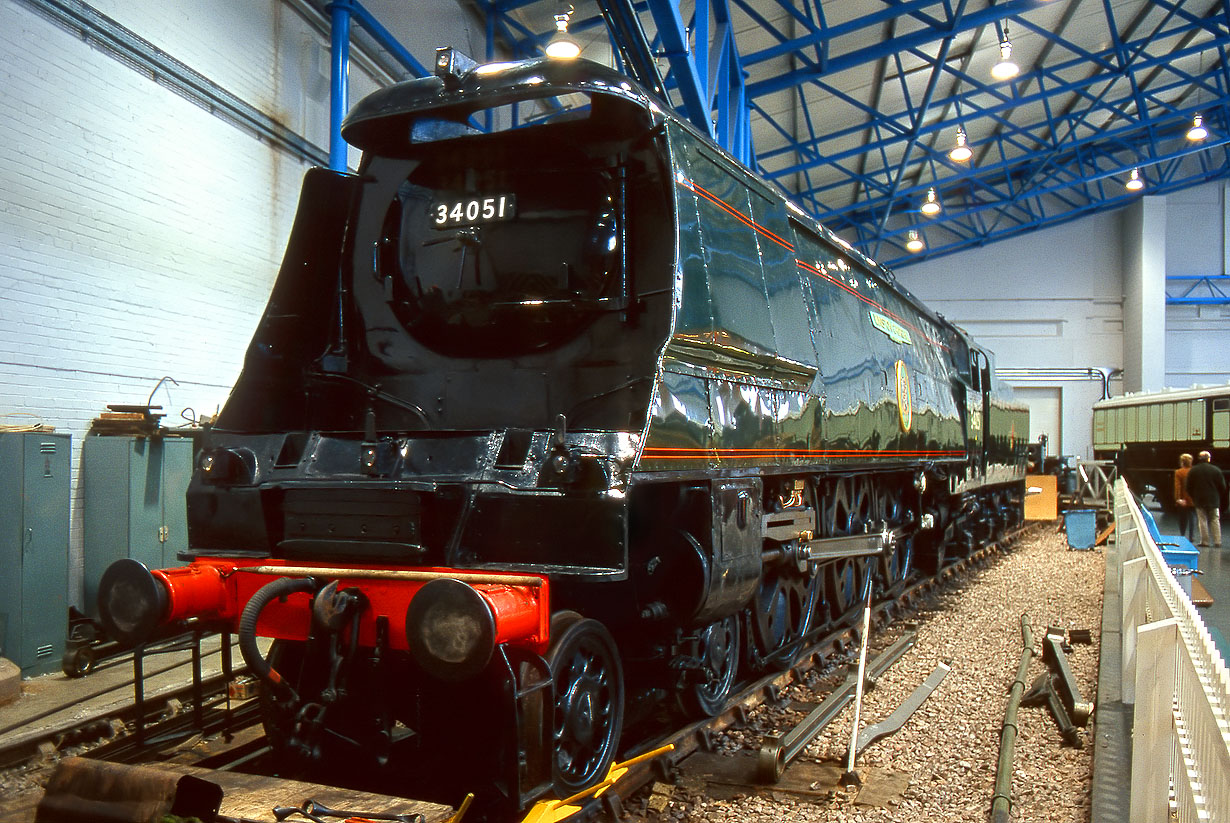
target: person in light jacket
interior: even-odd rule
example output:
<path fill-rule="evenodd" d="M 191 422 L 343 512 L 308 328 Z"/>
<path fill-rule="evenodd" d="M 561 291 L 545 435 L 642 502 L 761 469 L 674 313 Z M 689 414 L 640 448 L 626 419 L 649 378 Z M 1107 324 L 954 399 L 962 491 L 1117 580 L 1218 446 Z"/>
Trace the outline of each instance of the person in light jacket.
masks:
<path fill-rule="evenodd" d="M 1193 464 L 1193 458 L 1191 454 L 1184 453 L 1179 456 L 1180 467 L 1174 474 L 1174 498 L 1180 536 L 1190 539 L 1195 538 L 1194 507 L 1192 499 L 1187 489 L 1187 476 Z"/>

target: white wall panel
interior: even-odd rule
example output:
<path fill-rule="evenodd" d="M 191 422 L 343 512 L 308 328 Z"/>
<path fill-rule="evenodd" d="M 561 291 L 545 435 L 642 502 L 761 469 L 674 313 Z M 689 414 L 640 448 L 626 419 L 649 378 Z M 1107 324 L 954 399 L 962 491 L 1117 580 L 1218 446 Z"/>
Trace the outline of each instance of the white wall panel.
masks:
<path fill-rule="evenodd" d="M 74 435 L 74 468 L 88 423 L 110 403 L 143 403 L 164 374 L 180 382 L 158 396 L 174 426 L 183 407 L 210 414 L 225 400 L 275 274 L 292 217 L 303 166 L 81 41 L 16 2 L 0 1 L 0 136 L 0 201 L 0 244 L 7 252 L 0 260 L 0 412 L 28 412 Z M 80 591 L 80 523 L 74 523 L 71 590 Z"/>
<path fill-rule="evenodd" d="M 162 375 L 175 378 L 156 395 L 174 426 L 184 408 L 211 415 L 226 399 L 280 263 L 306 165 L 161 85 L 15 0 L 0 0 L 0 198 L 0 410 L 0 422 L 21 422 L 35 417 L 75 435 L 70 600 L 80 597 L 81 541 L 76 473 L 82 436 L 107 403 L 144 403 Z M 322 149 L 328 142 L 328 29 L 313 8 L 300 0 L 96 0 L 93 8 Z M 474 46 L 472 27 L 451 0 L 400 5 L 401 20 L 381 18 L 425 64 L 437 45 Z M 352 103 L 387 80 L 369 59 L 355 59 L 349 72 Z M 387 14 L 398 4 L 375 3 L 376 15 Z"/>
<path fill-rule="evenodd" d="M 1230 379 L 1230 306 L 1167 307 L 1162 321 L 1161 294 L 1153 294 L 1148 308 L 1141 287 L 1141 237 L 1129 208 L 1119 212 L 1094 216 L 982 248 L 906 267 L 897 272 L 902 281 L 925 301 L 995 350 L 999 368 L 1123 368 L 1126 354 L 1141 361 L 1142 321 L 1156 339 L 1164 322 L 1164 342 L 1150 345 L 1165 348 L 1165 385 L 1184 388 L 1194 383 L 1223 384 Z M 1214 183 L 1165 197 L 1164 252 L 1166 274 L 1223 274 L 1225 202 L 1221 184 Z M 1101 397 L 1098 382 L 1063 381 L 1062 392 L 1064 450 L 1069 454 L 1092 455 L 1092 425 L 1089 407 Z M 1124 299 L 1131 283 L 1136 281 L 1134 329 L 1124 332 Z M 1046 385 L 1021 381 L 1021 387 Z"/>

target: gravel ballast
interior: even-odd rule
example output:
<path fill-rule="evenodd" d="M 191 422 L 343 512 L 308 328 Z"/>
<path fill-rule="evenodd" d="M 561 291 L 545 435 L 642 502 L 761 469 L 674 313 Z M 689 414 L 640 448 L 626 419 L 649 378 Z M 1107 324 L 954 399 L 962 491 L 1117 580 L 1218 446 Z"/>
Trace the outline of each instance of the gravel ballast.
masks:
<path fill-rule="evenodd" d="M 886 718 L 943 661 L 952 670 L 901 731 L 869 747 L 857 764 L 866 786 L 862 793 L 812 784 L 810 793 L 789 793 L 766 787 L 733 793 L 694 783 L 675 789 L 664 809 L 642 813 L 650 819 L 702 821 L 977 821 L 989 819 L 1004 709 L 1022 652 L 1021 615 L 1030 621 L 1036 651 L 1025 684 L 1046 670 L 1040 648 L 1048 626 L 1091 630 L 1093 645 L 1074 645 L 1067 658 L 1085 701 L 1096 699 L 1104 567 L 1102 551 L 1070 551 L 1064 535 L 1048 525 L 1035 530 L 918 615 L 917 645 L 864 696 L 861 726 Z M 1063 746 L 1058 727 L 1045 707 L 1021 707 L 1012 785 L 1012 819 L 1041 823 L 1082 823 L 1089 820 L 1092 759 L 1089 729 L 1081 729 L 1084 749 Z M 829 765 L 829 773 L 843 771 L 854 711 L 848 707 L 814 742 L 799 760 Z M 721 749 L 731 755 L 761 746 L 758 731 L 786 727 L 803 716 L 762 707 L 747 730 L 729 732 Z M 789 699 L 815 703 L 828 691 L 800 684 L 787 690 Z M 903 631 L 896 626 L 872 633 L 872 646 L 884 646 Z M 871 790 L 891 785 L 901 787 L 893 792 Z M 832 674 L 822 681 L 827 687 L 839 678 Z"/>

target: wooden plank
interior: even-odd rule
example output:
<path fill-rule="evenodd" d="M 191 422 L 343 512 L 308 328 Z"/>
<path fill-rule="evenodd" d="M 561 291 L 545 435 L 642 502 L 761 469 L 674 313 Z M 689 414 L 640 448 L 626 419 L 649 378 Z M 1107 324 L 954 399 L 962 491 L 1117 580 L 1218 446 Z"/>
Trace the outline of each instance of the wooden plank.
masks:
<path fill-rule="evenodd" d="M 1058 490 L 1057 485 L 1058 479 L 1055 475 L 1035 474 L 1026 476 L 1026 483 L 1027 493 L 1024 507 L 1026 521 L 1054 521 L 1058 516 Z M 1035 488 L 1039 491 L 1030 494 Z"/>
<path fill-rule="evenodd" d="M 1213 605 L 1214 599 L 1198 578 L 1193 575 L 1191 579 L 1191 600 L 1194 606 L 1206 607 Z"/>
<path fill-rule="evenodd" d="M 275 806 L 301 807 L 308 798 L 340 810 L 395 814 L 423 814 L 425 823 L 442 823 L 452 816 L 454 809 L 443 805 L 266 776 L 214 770 L 188 766 L 150 763 L 145 766 L 179 774 L 188 774 L 217 783 L 224 791 L 220 813 L 235 818 L 263 823 L 277 823 L 272 811 Z M 40 787 L 19 794 L 0 798 L 0 819 L 10 823 L 33 823 L 37 806 L 44 793 Z"/>
<path fill-rule="evenodd" d="M 1095 541 L 1095 545 L 1099 546 L 1105 544 L 1111 534 L 1113 534 L 1115 529 L 1115 524 L 1112 522 L 1098 535 Z"/>
<path fill-rule="evenodd" d="M 437 823 L 449 819 L 454 810 L 450 807 L 432 803 L 262 775 L 245 774 L 231 771 L 220 771 L 179 765 L 164 767 L 179 773 L 190 774 L 218 784 L 224 793 L 220 814 L 251 820 L 276 823 L 271 809 L 278 806 L 300 807 L 306 801 L 311 799 L 335 809 L 388 814 L 422 814 L 426 823 Z"/>

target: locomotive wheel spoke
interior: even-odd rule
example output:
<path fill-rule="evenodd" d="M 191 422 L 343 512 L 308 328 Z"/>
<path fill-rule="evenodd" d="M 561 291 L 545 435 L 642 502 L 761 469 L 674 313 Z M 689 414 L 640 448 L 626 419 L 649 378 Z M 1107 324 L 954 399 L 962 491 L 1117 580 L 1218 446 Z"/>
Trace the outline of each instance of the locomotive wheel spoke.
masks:
<path fill-rule="evenodd" d="M 753 631 L 752 641 L 758 658 L 770 668 L 785 670 L 793 665 L 804 639 L 811 629 L 820 587 L 813 577 L 805 577 L 799 573 L 787 574 L 775 572 L 765 574 L 757 594 L 751 620 Z"/>
<path fill-rule="evenodd" d="M 704 716 L 717 716 L 724 709 L 734 684 L 738 666 L 740 643 L 739 622 L 737 616 L 733 615 L 707 626 L 700 634 L 699 650 L 702 682 L 694 684 L 687 689 L 685 696 L 689 710 Z"/>
<path fill-rule="evenodd" d="M 846 558 L 829 564 L 825 567 L 827 571 L 826 583 L 832 608 L 831 615 L 835 620 L 845 615 L 860 602 L 860 598 L 869 568 L 869 564 L 866 558 Z"/>
<path fill-rule="evenodd" d="M 886 585 L 890 590 L 905 580 L 910 571 L 913 558 L 913 536 L 897 541 L 891 553 L 880 560 L 880 573 Z M 903 521 L 903 506 L 901 498 L 890 489 L 880 488 L 875 492 L 876 506 L 876 519 L 887 523 L 890 528 L 901 525 Z"/>
<path fill-rule="evenodd" d="M 546 655 L 555 687 L 555 707 L 553 725 L 555 752 L 552 770 L 553 787 L 558 796 L 566 797 L 594 783 L 605 775 L 615 754 L 623 722 L 624 692 L 622 668 L 617 648 L 607 629 L 598 621 L 573 617 L 566 621 L 553 621 L 551 646 Z M 564 623 L 562 631 L 556 632 L 556 622 Z"/>

